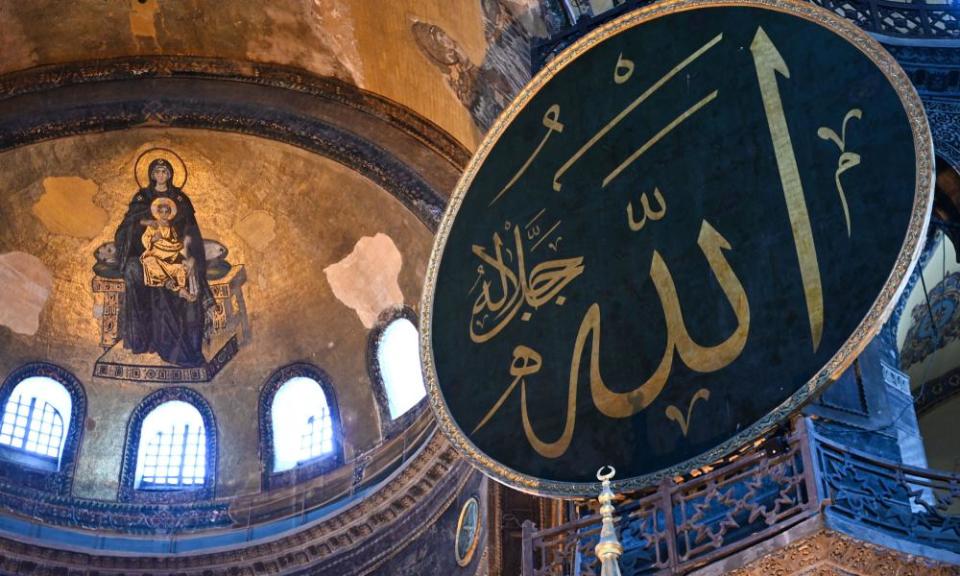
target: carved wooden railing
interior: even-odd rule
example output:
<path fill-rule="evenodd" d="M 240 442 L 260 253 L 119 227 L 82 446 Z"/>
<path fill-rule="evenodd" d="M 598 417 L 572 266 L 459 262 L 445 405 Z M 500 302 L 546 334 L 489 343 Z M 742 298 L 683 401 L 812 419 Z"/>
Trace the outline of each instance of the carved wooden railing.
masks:
<path fill-rule="evenodd" d="M 827 512 L 832 518 L 847 521 L 857 526 L 869 528 L 893 537 L 960 554 L 960 475 L 904 465 L 878 459 L 857 450 L 815 435 L 815 468 L 823 501 L 828 503 Z"/>
<path fill-rule="evenodd" d="M 868 32 L 888 37 L 928 40 L 960 40 L 960 8 L 956 0 L 941 2 L 918 0 L 808 0 L 850 20 Z M 614 0 L 609 10 L 594 14 L 585 0 L 549 0 L 548 12 L 556 15 L 549 37 L 535 44 L 532 59 L 536 71 L 554 55 L 596 27 L 631 10 L 651 4 L 658 0 Z"/>
<path fill-rule="evenodd" d="M 881 534 L 960 554 L 960 476 L 906 466 L 872 457 L 819 436 L 808 421 L 800 419 L 788 435 L 773 438 L 756 451 L 682 483 L 667 479 L 652 494 L 622 501 L 617 508 L 619 537 L 626 550 L 620 560 L 623 576 L 665 573 L 683 573 L 730 555 L 792 527 L 821 511 L 848 527 L 868 528 Z M 529 522 L 523 526 L 523 576 L 587 576 L 599 574 L 599 563 L 593 553 L 600 531 L 600 516 L 591 516 L 540 532 Z"/>
<path fill-rule="evenodd" d="M 953 0 L 942 3 L 893 0 L 809 0 L 852 21 L 862 28 L 870 32 L 887 36 L 898 37 L 942 40 L 947 39 L 960 39 L 960 9 Z"/>

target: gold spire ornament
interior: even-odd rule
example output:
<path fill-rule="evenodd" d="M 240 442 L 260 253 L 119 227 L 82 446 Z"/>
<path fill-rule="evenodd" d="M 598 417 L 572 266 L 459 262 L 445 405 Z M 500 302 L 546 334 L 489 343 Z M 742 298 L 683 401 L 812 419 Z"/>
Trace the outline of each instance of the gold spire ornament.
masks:
<path fill-rule="evenodd" d="M 615 509 L 612 503 L 614 495 L 610 487 L 610 481 L 617 471 L 611 466 L 604 466 L 597 471 L 597 479 L 602 482 L 602 488 L 598 499 L 601 505 L 600 512 L 602 519 L 602 525 L 599 542 L 595 547 L 595 553 L 601 562 L 601 569 L 600 576 L 621 576 L 618 560 L 623 552 L 623 545 L 619 542 L 614 524 L 615 520 L 613 516 Z"/>

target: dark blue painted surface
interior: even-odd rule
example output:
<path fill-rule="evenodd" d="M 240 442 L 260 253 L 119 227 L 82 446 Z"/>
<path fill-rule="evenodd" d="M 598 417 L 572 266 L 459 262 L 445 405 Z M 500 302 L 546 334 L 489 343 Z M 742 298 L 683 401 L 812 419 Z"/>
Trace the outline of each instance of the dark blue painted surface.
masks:
<path fill-rule="evenodd" d="M 808 382 L 855 331 L 886 282 L 903 245 L 914 202 L 916 160 L 911 129 L 900 98 L 880 70 L 856 46 L 820 25 L 786 14 L 759 8 L 710 8 L 667 15 L 615 35 L 582 54 L 531 95 L 489 152 L 472 181 L 450 230 L 439 271 L 432 315 L 433 348 L 439 384 L 450 412 L 470 441 L 494 460 L 533 478 L 589 483 L 600 466 L 616 461 L 619 480 L 651 475 L 703 456 L 789 401 L 799 403 Z M 775 76 L 809 214 L 823 292 L 823 337 L 814 344 L 790 219 L 752 50 L 761 26 L 790 69 Z M 726 241 L 721 253 L 743 287 L 750 309 L 749 333 L 743 352 L 718 370 L 694 370 L 670 347 L 661 292 L 651 277 L 656 253 L 670 270 L 687 332 L 701 346 L 714 346 L 726 340 L 742 323 L 698 243 L 706 222 Z M 599 367 L 605 387 L 620 393 L 635 390 L 653 375 L 666 354 L 673 357 L 669 380 L 661 390 L 653 389 L 634 414 L 612 416 L 599 407 L 589 373 L 591 349 L 599 339 Z M 536 274 L 536 266 L 570 267 L 580 257 L 583 269 L 561 290 L 562 301 L 533 302 L 531 288 L 517 289 L 522 273 L 535 285 L 552 281 Z M 852 224 L 849 237 L 837 184 L 839 147 L 818 134 L 825 126 L 840 133 L 844 118 L 853 108 L 863 111 L 847 125 L 845 151 L 858 153 L 861 162 L 840 175 Z M 656 210 L 653 190 L 661 190 L 667 213 L 636 231 L 628 227 L 626 209 L 630 202 L 639 221 L 643 192 Z M 612 179 L 614 170 L 674 120 L 715 91 L 716 97 L 679 124 Z M 632 113 L 627 107 L 681 62 L 722 33 L 722 38 L 653 92 Z M 569 418 L 575 418 L 572 440 L 558 455 L 535 449 L 531 436 L 549 444 L 563 438 Z M 627 115 L 558 177 L 565 163 L 621 111 Z M 521 345 L 538 353 L 537 367 L 519 382 L 510 369 L 530 367 L 516 352 Z M 599 327 L 585 335 L 582 355 L 574 346 L 592 305 L 599 306 Z M 511 189 L 499 195 L 550 130 L 549 140 Z M 514 387 L 493 418 L 475 430 L 513 383 Z M 699 390 L 709 390 L 710 399 L 688 409 Z M 470 335 L 471 327 L 484 338 L 501 321 L 505 327 L 487 340 Z M 690 424 L 687 431 L 670 413 L 671 406 Z M 510 302 L 502 314 L 493 306 L 501 297 Z M 626 73 L 621 58 L 637 64 L 631 76 Z M 527 395 L 528 426 L 524 424 L 522 392 Z M 479 296 L 485 285 L 491 293 L 487 303 Z M 570 393 L 577 411 L 567 410 Z M 518 310 L 510 300 L 519 290 Z"/>

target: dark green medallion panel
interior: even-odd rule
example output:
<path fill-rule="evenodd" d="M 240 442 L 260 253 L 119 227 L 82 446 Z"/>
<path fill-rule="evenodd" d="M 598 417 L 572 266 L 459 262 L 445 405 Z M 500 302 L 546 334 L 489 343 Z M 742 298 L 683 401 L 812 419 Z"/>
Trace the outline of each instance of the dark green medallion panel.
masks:
<path fill-rule="evenodd" d="M 917 175 L 929 158 L 929 139 L 917 99 L 878 67 L 877 58 L 903 74 L 870 38 L 833 21 L 817 9 L 777 3 L 763 6 L 707 6 L 644 17 L 628 16 L 563 55 L 536 80 L 489 135 L 457 191 L 439 236 L 425 304 L 427 369 L 442 425 L 471 459 L 502 480 L 527 489 L 562 494 L 589 491 L 599 466 L 615 465 L 622 486 L 634 486 L 711 461 L 771 427 L 845 364 L 879 323 L 913 257 L 928 208 L 929 175 Z"/>

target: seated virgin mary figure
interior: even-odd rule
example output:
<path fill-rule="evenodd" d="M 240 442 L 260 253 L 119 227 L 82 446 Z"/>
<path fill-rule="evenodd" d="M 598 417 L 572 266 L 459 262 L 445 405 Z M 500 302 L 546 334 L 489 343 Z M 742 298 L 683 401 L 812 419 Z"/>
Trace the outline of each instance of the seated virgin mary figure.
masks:
<path fill-rule="evenodd" d="M 148 167 L 149 185 L 139 190 L 132 200 L 115 236 L 116 259 L 124 281 L 124 304 L 118 321 L 120 337 L 125 348 L 134 354 L 155 353 L 166 362 L 183 367 L 204 366 L 203 343 L 212 326 L 208 317 L 214 306 L 214 300 L 208 284 L 204 244 L 190 199 L 181 189 L 173 185 L 173 168 L 167 160 L 157 158 Z"/>

